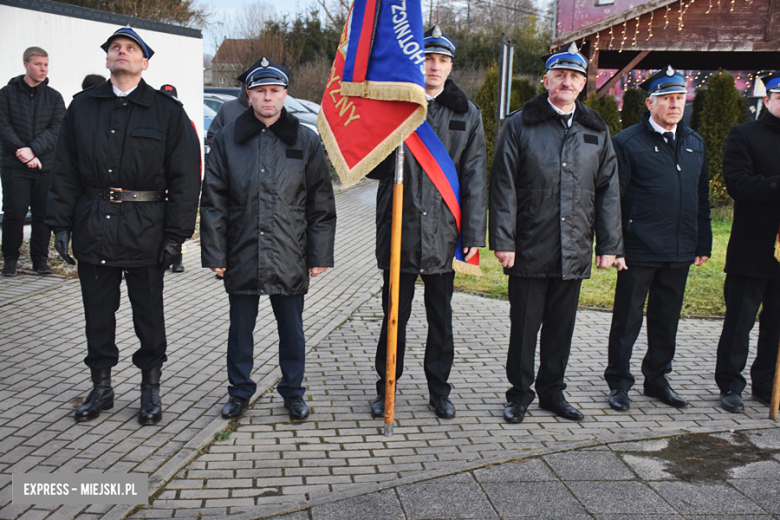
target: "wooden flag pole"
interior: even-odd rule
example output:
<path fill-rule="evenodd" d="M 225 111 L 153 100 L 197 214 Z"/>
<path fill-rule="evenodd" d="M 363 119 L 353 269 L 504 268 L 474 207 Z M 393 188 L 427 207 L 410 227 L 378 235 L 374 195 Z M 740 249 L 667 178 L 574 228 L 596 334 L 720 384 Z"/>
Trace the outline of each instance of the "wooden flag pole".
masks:
<path fill-rule="evenodd" d="M 778 416 L 778 409 L 780 406 L 780 343 L 778 346 L 778 353 L 775 370 L 771 400 L 769 418 L 776 421 Z"/>
<path fill-rule="evenodd" d="M 391 238 L 391 251 L 389 285 L 389 313 L 388 317 L 386 374 L 384 436 L 388 437 L 393 435 L 394 417 L 396 361 L 398 330 L 399 291 L 401 238 L 403 202 L 403 178 L 404 158 L 403 139 L 396 152 L 396 169 L 393 193 L 393 204 Z"/>

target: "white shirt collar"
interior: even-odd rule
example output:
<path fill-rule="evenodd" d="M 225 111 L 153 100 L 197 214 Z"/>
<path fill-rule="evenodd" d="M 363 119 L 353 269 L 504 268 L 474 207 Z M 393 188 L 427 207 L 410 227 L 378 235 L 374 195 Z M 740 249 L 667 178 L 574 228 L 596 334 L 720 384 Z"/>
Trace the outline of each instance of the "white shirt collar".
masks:
<path fill-rule="evenodd" d="M 573 115 L 576 109 L 576 104 L 573 105 L 572 111 L 567 113 L 562 111 L 561 109 L 556 106 L 550 101 L 548 96 L 547 100 L 550 105 L 557 114 L 560 115 L 572 114 L 572 116 L 568 121 L 568 126 L 571 127 L 573 122 Z"/>
<path fill-rule="evenodd" d="M 125 97 L 127 96 L 135 90 L 138 86 L 138 85 L 135 86 L 130 89 L 126 92 L 121 92 L 112 82 L 112 87 L 114 94 L 118 97 Z"/>
<path fill-rule="evenodd" d="M 426 93 L 426 100 L 429 101 L 433 100 L 434 99 L 443 92 L 443 86 L 442 89 L 438 92 L 435 95 L 431 96 Z"/>
<path fill-rule="evenodd" d="M 663 135 L 663 134 L 667 132 L 671 132 L 675 137 L 676 139 L 676 133 L 677 125 L 675 124 L 673 128 L 670 130 L 666 130 L 656 123 L 651 115 L 649 118 L 649 121 L 653 130 Z"/>

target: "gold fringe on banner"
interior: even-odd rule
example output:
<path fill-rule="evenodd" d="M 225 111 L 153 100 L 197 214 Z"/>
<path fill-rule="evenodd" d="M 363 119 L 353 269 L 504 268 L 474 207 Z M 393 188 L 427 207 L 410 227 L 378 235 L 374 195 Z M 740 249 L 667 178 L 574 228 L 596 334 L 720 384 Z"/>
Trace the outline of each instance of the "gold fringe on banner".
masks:
<path fill-rule="evenodd" d="M 455 272 L 467 275 L 481 277 L 483 274 L 479 266 L 467 263 L 453 258 L 452 268 Z"/>
<path fill-rule="evenodd" d="M 390 153 L 394 151 L 405 137 L 413 133 L 425 120 L 427 112 L 427 103 L 420 106 L 400 125 L 390 134 L 366 157 L 350 169 L 340 150 L 329 124 L 321 111 L 318 117 L 318 128 L 323 142 L 334 167 L 344 188 L 354 185 L 381 163 Z"/>
<path fill-rule="evenodd" d="M 780 235 L 778 235 L 778 238 L 775 245 L 775 257 L 779 263 L 780 261 Z"/>
<path fill-rule="evenodd" d="M 421 86 L 407 83 L 367 81 L 362 83 L 346 82 L 341 82 L 339 87 L 341 96 L 354 97 L 360 97 L 375 100 L 409 102 L 418 104 L 427 107 L 427 100 L 424 89 Z"/>

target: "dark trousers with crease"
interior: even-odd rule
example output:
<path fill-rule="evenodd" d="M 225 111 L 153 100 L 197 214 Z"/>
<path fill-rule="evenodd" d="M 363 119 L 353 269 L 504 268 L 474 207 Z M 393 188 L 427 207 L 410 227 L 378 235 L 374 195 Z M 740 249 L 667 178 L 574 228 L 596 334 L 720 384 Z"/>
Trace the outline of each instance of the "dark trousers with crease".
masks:
<path fill-rule="evenodd" d="M 305 365 L 305 341 L 302 316 L 304 305 L 304 295 L 287 296 L 283 295 L 269 295 L 270 300 L 276 320 L 279 339 L 279 362 L 283 377 L 277 386 L 278 393 L 284 398 L 304 395 L 305 391 L 303 384 Z M 229 295 L 230 309 L 230 324 L 227 349 L 227 368 L 230 385 L 228 389 L 229 395 L 250 399 L 256 390 L 256 384 L 250 377 L 253 366 L 254 332 L 260 295 Z"/>
<path fill-rule="evenodd" d="M 46 259 L 48 255 L 48 250 L 51 232 L 44 224 L 50 180 L 50 174 L 20 174 L 12 169 L 5 169 L 0 174 L 2 178 L 3 204 L 2 239 L 2 254 L 7 259 L 18 259 L 20 255 L 19 251 L 23 241 L 24 222 L 29 207 L 32 219 L 31 225 L 30 254 L 32 259 Z"/>
<path fill-rule="evenodd" d="M 87 264 L 79 261 L 78 271 L 84 305 L 88 354 L 85 360 L 86 365 L 92 369 L 103 369 L 117 366 L 119 353 L 115 340 L 116 328 L 116 313 L 120 305 L 120 288 L 123 272 L 132 309 L 134 329 L 140 341 L 140 348 L 133 354 L 132 361 L 140 370 L 149 370 L 161 365 L 167 360 L 163 302 L 163 282 L 164 270 L 160 266 L 129 268 Z"/>
<path fill-rule="evenodd" d="M 563 391 L 566 387 L 564 380 L 575 323 L 581 280 L 565 280 L 553 278 L 534 279 L 509 276 L 510 319 L 511 325 L 506 373 L 512 387 L 506 392 L 507 401 L 528 406 L 536 396 L 530 385 L 534 384 L 534 366 L 537 337 L 541 326 L 540 343 L 540 366 L 535 382 L 535 388 L 541 403 L 554 403 L 564 399 Z"/>
<path fill-rule="evenodd" d="M 766 397 L 771 396 L 780 336 L 780 280 L 727 274 L 724 286 L 726 313 L 721 336 L 718 344 L 715 377 L 719 389 L 724 393 L 732 390 L 741 394 L 746 385 L 746 380 L 741 374 L 746 365 L 749 351 L 749 334 L 755 324 L 756 315 L 761 306 L 756 358 L 751 368 L 752 393 Z"/>
<path fill-rule="evenodd" d="M 682 308 L 689 266 L 673 267 L 649 267 L 629 264 L 628 269 L 618 272 L 612 319 L 608 345 L 608 365 L 605 371 L 605 377 L 610 389 L 630 389 L 636 381 L 630 371 L 630 362 L 634 345 L 639 335 L 643 323 L 645 303 L 647 299 L 647 336 L 648 348 L 642 363 L 645 389 L 662 390 L 670 386 L 665 376 L 671 372 L 676 346 L 676 337 L 680 315 Z"/>
<path fill-rule="evenodd" d="M 428 329 L 424 361 L 424 370 L 431 396 L 449 396 L 451 389 L 448 380 L 454 359 L 454 345 L 452 329 L 452 312 L 451 301 L 453 292 L 454 272 L 429 275 L 420 275 L 425 285 L 425 293 L 424 297 Z M 399 290 L 398 335 L 396 361 L 396 384 L 403 373 L 406 344 L 406 327 L 411 314 L 416 279 L 418 275 L 400 272 Z M 375 365 L 379 378 L 376 384 L 377 393 L 382 396 L 385 392 L 385 386 L 387 347 L 387 324 L 389 309 L 389 271 L 384 271 L 384 282 L 382 294 L 384 317 L 376 352 Z"/>

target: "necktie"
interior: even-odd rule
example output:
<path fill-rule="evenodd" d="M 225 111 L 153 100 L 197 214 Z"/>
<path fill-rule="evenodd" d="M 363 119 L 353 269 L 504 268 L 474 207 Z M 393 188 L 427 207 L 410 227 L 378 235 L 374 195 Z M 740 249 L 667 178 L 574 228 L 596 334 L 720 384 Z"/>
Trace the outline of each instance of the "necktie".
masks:
<path fill-rule="evenodd" d="M 566 114 L 560 114 L 560 117 L 563 124 L 564 128 L 568 129 L 569 127 L 569 122 L 573 115 L 573 113 L 570 113 Z"/>
<path fill-rule="evenodd" d="M 672 148 L 673 153 L 676 153 L 675 139 L 673 132 L 665 132 L 664 134 L 663 132 L 663 137 L 667 140 L 667 144 Z"/>

